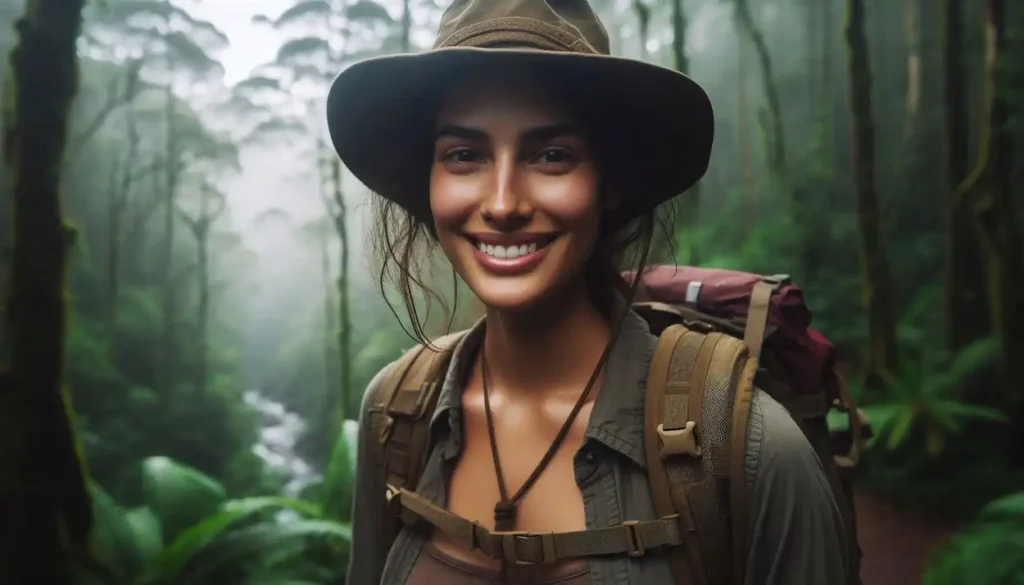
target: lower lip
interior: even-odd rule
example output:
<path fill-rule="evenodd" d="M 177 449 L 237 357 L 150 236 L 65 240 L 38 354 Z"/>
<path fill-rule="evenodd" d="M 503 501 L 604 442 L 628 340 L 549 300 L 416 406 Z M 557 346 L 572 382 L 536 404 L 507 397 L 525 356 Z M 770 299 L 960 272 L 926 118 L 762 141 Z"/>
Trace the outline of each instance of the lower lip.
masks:
<path fill-rule="evenodd" d="M 473 251 L 478 262 L 487 270 L 493 273 L 503 275 L 512 275 L 524 273 L 534 268 L 543 258 L 551 244 L 532 252 L 512 259 L 500 259 L 489 255 L 479 249 L 476 244 L 472 242 L 467 242 L 473 247 Z"/>

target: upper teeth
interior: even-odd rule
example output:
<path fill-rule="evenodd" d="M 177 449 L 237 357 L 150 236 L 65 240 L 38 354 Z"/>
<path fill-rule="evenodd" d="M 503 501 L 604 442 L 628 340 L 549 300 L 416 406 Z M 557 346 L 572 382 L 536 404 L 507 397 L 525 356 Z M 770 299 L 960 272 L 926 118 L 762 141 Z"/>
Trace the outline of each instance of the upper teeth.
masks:
<path fill-rule="evenodd" d="M 516 246 L 487 245 L 482 242 L 477 242 L 478 248 L 487 255 L 500 259 L 514 259 L 524 255 L 533 253 L 537 251 L 537 244 L 533 243 Z"/>

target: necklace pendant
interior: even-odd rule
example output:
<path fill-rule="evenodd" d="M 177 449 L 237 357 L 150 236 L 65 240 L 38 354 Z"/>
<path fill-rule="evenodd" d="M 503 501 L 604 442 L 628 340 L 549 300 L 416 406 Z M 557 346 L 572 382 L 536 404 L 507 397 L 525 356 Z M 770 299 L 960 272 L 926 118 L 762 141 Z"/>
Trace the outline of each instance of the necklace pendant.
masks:
<path fill-rule="evenodd" d="M 495 530 L 499 532 L 506 532 L 513 531 L 516 525 L 517 505 L 515 502 L 498 502 L 495 506 L 494 512 L 495 524 Z"/>

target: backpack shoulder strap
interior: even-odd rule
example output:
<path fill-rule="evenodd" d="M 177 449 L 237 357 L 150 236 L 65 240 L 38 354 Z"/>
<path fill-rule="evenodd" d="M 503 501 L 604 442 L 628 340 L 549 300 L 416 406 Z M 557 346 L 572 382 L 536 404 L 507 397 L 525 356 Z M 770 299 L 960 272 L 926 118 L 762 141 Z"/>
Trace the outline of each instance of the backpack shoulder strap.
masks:
<path fill-rule="evenodd" d="M 731 428 L 735 415 L 733 404 L 748 370 L 756 367 L 756 360 L 749 359 L 749 350 L 743 341 L 721 333 L 699 330 L 693 325 L 671 325 L 660 336 L 649 370 L 645 409 L 645 444 L 652 495 L 658 516 L 678 514 L 687 544 L 669 552 L 673 576 L 677 585 L 725 585 L 731 581 L 732 541 L 728 523 L 722 519 L 730 516 L 731 504 L 723 494 L 733 467 Z"/>
<path fill-rule="evenodd" d="M 454 349 L 466 332 L 457 332 L 432 341 L 432 347 L 420 345 L 410 350 L 398 360 L 383 383 L 376 389 L 372 409 L 382 417 L 378 430 L 380 465 L 389 494 L 404 488 L 415 489 L 425 463 L 429 441 L 429 425 L 443 379 Z"/>

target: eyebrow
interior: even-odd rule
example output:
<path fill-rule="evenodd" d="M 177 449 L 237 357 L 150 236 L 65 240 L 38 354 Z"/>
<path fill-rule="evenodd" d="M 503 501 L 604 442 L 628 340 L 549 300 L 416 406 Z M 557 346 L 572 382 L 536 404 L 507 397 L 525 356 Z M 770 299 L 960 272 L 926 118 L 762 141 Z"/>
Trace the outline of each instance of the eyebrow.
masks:
<path fill-rule="evenodd" d="M 526 142 L 540 142 L 558 137 L 583 135 L 581 131 L 575 124 L 551 124 L 527 129 L 520 133 L 519 140 Z M 484 129 L 457 125 L 446 125 L 439 128 L 436 133 L 436 139 L 447 137 L 465 140 L 482 141 L 489 141 L 489 136 Z"/>

